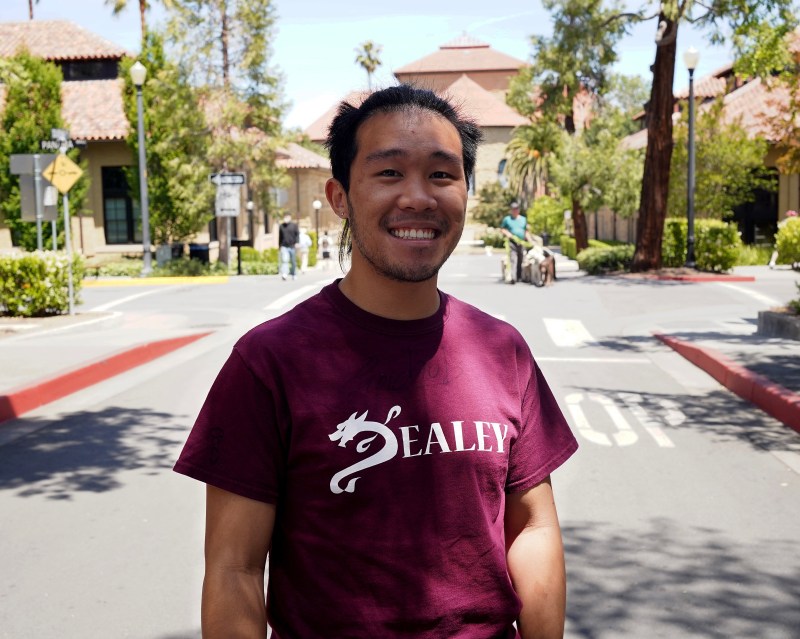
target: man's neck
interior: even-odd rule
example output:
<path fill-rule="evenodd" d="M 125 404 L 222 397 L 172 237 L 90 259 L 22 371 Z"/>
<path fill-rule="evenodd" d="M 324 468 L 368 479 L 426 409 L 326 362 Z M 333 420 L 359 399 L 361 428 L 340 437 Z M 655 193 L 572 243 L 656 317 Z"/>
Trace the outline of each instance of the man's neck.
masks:
<path fill-rule="evenodd" d="M 370 266 L 365 269 L 351 269 L 339 284 L 339 288 L 348 299 L 361 309 L 378 316 L 390 319 L 403 320 L 421 319 L 432 316 L 439 309 L 440 301 L 437 285 L 437 276 L 422 282 L 401 282 L 388 279 L 374 272 Z"/>

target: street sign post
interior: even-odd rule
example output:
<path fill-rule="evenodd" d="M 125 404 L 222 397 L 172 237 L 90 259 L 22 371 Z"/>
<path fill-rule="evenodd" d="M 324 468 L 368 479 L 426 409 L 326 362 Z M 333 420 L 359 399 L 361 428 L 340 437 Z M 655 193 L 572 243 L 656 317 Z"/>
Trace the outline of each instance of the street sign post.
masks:
<path fill-rule="evenodd" d="M 32 176 L 34 217 L 37 227 L 37 248 L 42 251 L 42 222 L 44 218 L 44 205 L 43 201 L 44 189 L 46 185 L 42 184 L 42 168 L 47 166 L 56 158 L 56 154 L 11 154 L 10 159 L 10 173 L 21 176 L 28 175 Z"/>
<path fill-rule="evenodd" d="M 222 172 L 209 175 L 210 181 L 216 185 L 215 210 L 216 217 L 222 217 L 226 219 L 226 232 L 225 253 L 228 264 L 230 259 L 231 237 L 231 219 L 238 217 L 241 211 L 241 188 L 246 182 L 246 175 L 242 173 L 235 173 Z"/>

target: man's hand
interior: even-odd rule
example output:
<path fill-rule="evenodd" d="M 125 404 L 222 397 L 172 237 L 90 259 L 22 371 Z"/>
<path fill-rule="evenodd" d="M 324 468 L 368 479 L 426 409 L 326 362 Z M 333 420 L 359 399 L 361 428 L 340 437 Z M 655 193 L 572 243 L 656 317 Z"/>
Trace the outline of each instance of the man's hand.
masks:
<path fill-rule="evenodd" d="M 529 490 L 507 495 L 505 515 L 505 527 L 508 569 L 516 592 L 523 604 L 518 624 L 520 634 L 523 639 L 558 639 L 563 637 L 565 617 L 566 595 L 566 581 L 562 538 L 549 477 Z"/>
<path fill-rule="evenodd" d="M 206 512 L 205 571 L 202 604 L 202 629 L 204 639 L 265 639 L 267 626 L 264 587 L 264 571 L 275 520 L 275 506 L 243 497 L 208 485 L 207 490 Z"/>

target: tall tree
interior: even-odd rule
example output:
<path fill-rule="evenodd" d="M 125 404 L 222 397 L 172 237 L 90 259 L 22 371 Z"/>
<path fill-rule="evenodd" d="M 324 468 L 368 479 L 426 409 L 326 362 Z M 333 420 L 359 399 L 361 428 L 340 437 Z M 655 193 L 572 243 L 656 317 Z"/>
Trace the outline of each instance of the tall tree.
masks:
<path fill-rule="evenodd" d="M 34 19 L 34 3 L 38 4 L 39 0 L 28 0 L 29 10 L 29 19 L 32 20 Z"/>
<path fill-rule="evenodd" d="M 144 47 L 147 33 L 147 24 L 146 15 L 151 6 L 150 0 L 138 0 L 138 5 L 140 17 L 141 39 L 142 47 Z M 105 4 L 111 6 L 114 15 L 117 15 L 125 10 L 129 5 L 129 0 L 105 0 Z M 169 7 L 173 4 L 172 0 L 161 0 L 164 5 Z"/>
<path fill-rule="evenodd" d="M 276 164 L 276 150 L 281 143 L 281 114 L 284 108 L 280 87 L 281 78 L 271 65 L 271 45 L 274 37 L 275 11 L 273 0 L 172 0 L 167 29 L 168 37 L 178 55 L 179 65 L 201 92 L 201 102 L 212 137 L 208 152 L 209 160 L 216 170 L 245 171 L 252 198 L 259 209 L 268 212 L 273 205 L 269 189 L 285 185 L 285 174 Z"/>
<path fill-rule="evenodd" d="M 509 186 L 521 201 L 524 209 L 532 202 L 536 194 L 543 191 L 546 186 L 548 178 L 547 165 L 547 158 L 557 148 L 559 140 L 559 129 L 552 120 L 542 119 L 529 125 L 524 125 L 516 128 L 506 149 L 507 164 L 506 173 L 509 178 Z"/>
<path fill-rule="evenodd" d="M 149 32 L 139 58 L 149 71 L 143 94 L 147 145 L 146 152 L 148 194 L 150 205 L 151 236 L 157 245 L 188 240 L 213 218 L 213 188 L 207 178 L 211 170 L 207 156 L 210 136 L 195 92 L 177 67 L 166 59 L 160 34 Z M 122 76 L 126 79 L 125 94 L 125 109 L 130 122 L 137 122 L 136 92 L 128 72 L 134 60 L 126 57 L 122 64 Z M 138 200 L 139 188 L 139 171 L 134 167 L 125 173 L 133 195 Z M 136 127 L 132 127 L 127 140 L 134 157 L 138 159 L 138 140 Z"/>
<path fill-rule="evenodd" d="M 368 87 L 371 92 L 372 89 L 372 77 L 374 73 L 381 64 L 380 55 L 382 51 L 382 45 L 377 44 L 370 40 L 367 40 L 360 45 L 360 47 L 355 49 L 357 55 L 354 61 L 358 64 L 366 71 L 368 80 Z"/>
<path fill-rule="evenodd" d="M 553 32 L 551 37 L 532 36 L 531 41 L 533 47 L 532 64 L 521 72 L 510 84 L 507 103 L 532 120 L 532 127 L 545 131 L 555 123 L 572 135 L 588 125 L 600 95 L 605 91 L 609 81 L 610 67 L 617 59 L 616 44 L 626 31 L 628 22 L 612 19 L 622 11 L 620 0 L 613 0 L 612 6 L 605 0 L 543 0 L 543 6 L 552 13 Z M 588 246 L 588 236 L 581 198 L 570 198 L 574 206 L 572 214 L 578 250 Z M 522 129 L 515 137 L 512 166 L 517 174 L 525 166 L 524 141 L 525 136 L 532 140 L 537 137 Z M 532 161 L 543 149 L 529 149 L 528 166 L 532 168 L 536 163 Z"/>
<path fill-rule="evenodd" d="M 0 59 L 0 82 L 6 86 L 6 97 L 4 109 L 0 117 L 0 214 L 11 231 L 14 244 L 33 251 L 37 245 L 37 234 L 36 225 L 21 219 L 19 176 L 9 174 L 10 155 L 40 153 L 40 141 L 50 140 L 52 128 L 66 129 L 61 113 L 61 88 L 62 74 L 58 67 L 27 52 L 22 52 L 12 58 Z M 70 190 L 71 213 L 74 214 L 82 208 L 89 178 L 85 174 Z M 51 225 L 45 224 L 42 233 L 45 246 L 49 246 L 52 238 Z M 73 149 L 69 154 L 72 160 L 78 160 L 78 149 Z M 60 215 L 56 227 L 64 228 Z"/>
<path fill-rule="evenodd" d="M 680 24 L 687 23 L 705 29 L 712 43 L 721 43 L 729 36 L 738 57 L 749 61 L 751 70 L 758 73 L 769 73 L 766 62 L 774 59 L 784 37 L 797 23 L 792 0 L 714 0 L 707 2 L 696 0 L 661 0 L 655 13 L 648 17 L 644 7 L 631 16 L 620 14 L 620 19 L 630 18 L 636 20 L 657 19 L 655 42 L 656 50 L 650 99 L 646 111 L 648 139 L 637 229 L 637 242 L 632 268 L 638 271 L 660 267 L 664 221 L 667 213 L 673 136 L 672 114 L 674 109 L 673 87 L 676 53 L 676 42 Z"/>

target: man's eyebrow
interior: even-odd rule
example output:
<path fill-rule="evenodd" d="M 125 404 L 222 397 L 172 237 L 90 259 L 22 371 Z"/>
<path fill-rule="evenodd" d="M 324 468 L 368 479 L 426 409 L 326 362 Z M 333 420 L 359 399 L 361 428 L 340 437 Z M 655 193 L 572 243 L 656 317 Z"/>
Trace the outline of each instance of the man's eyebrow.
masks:
<path fill-rule="evenodd" d="M 391 148 L 387 149 L 381 149 L 368 154 L 365 158 L 366 163 L 376 162 L 394 158 L 407 156 L 408 152 L 399 148 Z M 455 154 L 441 150 L 432 152 L 430 156 L 433 159 L 438 159 L 446 161 L 450 163 L 461 165 L 462 161 L 461 157 Z"/>

